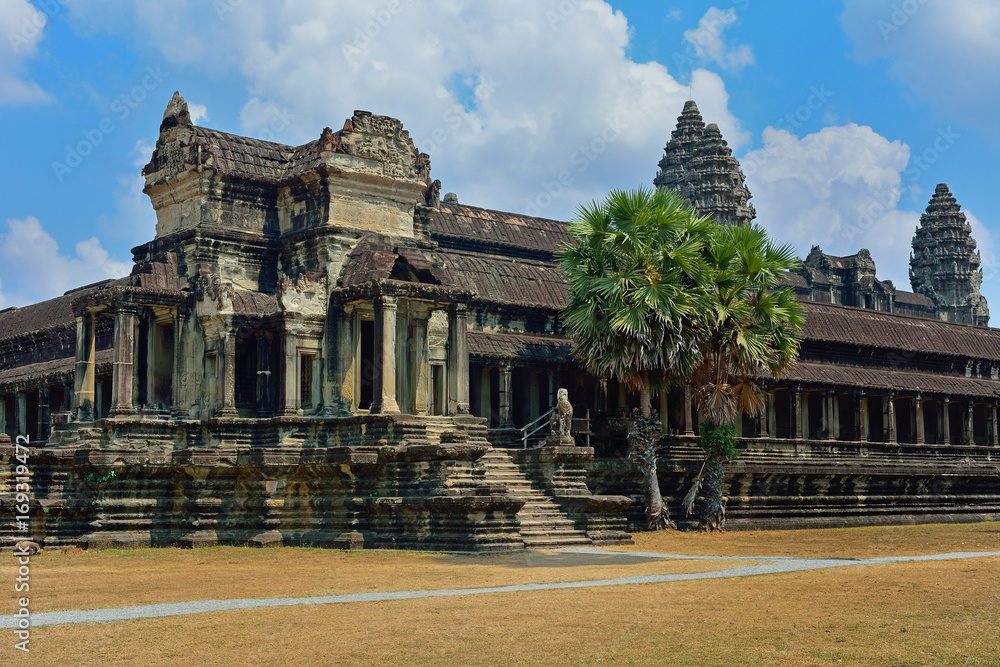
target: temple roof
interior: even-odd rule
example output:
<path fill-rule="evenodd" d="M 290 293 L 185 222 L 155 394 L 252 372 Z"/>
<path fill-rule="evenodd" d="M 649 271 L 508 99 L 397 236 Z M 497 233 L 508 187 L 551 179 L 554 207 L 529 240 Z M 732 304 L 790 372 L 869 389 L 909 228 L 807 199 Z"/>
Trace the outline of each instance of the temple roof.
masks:
<path fill-rule="evenodd" d="M 859 367 L 840 364 L 813 362 L 798 362 L 785 380 L 826 386 L 842 387 L 855 390 L 861 388 L 871 392 L 884 391 L 978 397 L 1000 397 L 1000 380 L 987 378 L 967 377 L 879 367 Z"/>
<path fill-rule="evenodd" d="M 530 359 L 554 363 L 564 363 L 572 360 L 572 343 L 566 339 L 512 334 L 503 334 L 472 331 L 468 333 L 468 346 L 470 357 L 478 360 L 503 361 L 501 360 Z"/>
<path fill-rule="evenodd" d="M 567 231 L 566 222 L 498 211 L 453 203 L 441 202 L 440 212 L 434 219 L 431 237 L 443 247 L 469 250 L 486 249 L 490 252 L 512 253 L 536 257 L 540 259 L 550 259 L 563 242 L 571 242 L 571 238 Z"/>
<path fill-rule="evenodd" d="M 72 308 L 72 303 L 76 298 L 90 294 L 105 285 L 107 281 L 100 283 L 70 291 L 61 296 L 38 303 L 16 308 L 10 308 L 0 312 L 0 340 L 22 334 L 61 325 L 68 325 L 76 323 Z"/>

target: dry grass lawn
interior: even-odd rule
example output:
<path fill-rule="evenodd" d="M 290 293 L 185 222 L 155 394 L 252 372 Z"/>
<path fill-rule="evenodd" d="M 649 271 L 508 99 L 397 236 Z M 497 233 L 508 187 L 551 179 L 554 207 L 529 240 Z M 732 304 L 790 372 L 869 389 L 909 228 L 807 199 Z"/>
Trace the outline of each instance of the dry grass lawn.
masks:
<path fill-rule="evenodd" d="M 1000 557 L 853 567 L 735 579 L 226 612 L 109 624 L 35 628 L 30 657 L 13 656 L 9 664 L 98 665 L 444 664 L 449 665 L 539 664 L 690 665 L 1000 665 Z M 252 596 L 309 595 L 354 591 L 476 586 L 519 582 L 569 580 L 661 572 L 729 568 L 730 562 L 667 561 L 568 566 L 522 567 L 478 557 L 453 557 L 401 552 L 342 553 L 305 550 L 213 549 L 193 552 L 163 551 L 46 555 L 32 562 L 32 584 L 65 587 L 88 607 L 107 606 L 107 600 L 152 596 L 156 601 L 248 596 L 245 585 L 258 592 Z M 1000 551 L 1000 524 L 745 533 L 639 535 L 634 549 L 678 553 L 864 557 L 971 551 Z M 66 608 L 61 595 L 47 599 L 49 608 Z"/>

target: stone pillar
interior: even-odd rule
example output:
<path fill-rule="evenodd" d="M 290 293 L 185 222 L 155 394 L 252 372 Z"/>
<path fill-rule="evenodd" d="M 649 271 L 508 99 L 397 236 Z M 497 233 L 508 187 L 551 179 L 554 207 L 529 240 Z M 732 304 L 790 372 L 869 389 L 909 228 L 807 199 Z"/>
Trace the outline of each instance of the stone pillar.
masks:
<path fill-rule="evenodd" d="M 217 411 L 216 416 L 229 418 L 238 416 L 235 404 L 236 342 L 235 336 L 231 333 L 223 333 L 220 337 L 217 361 L 219 390 L 221 407 Z"/>
<path fill-rule="evenodd" d="M 37 439 L 40 440 L 47 440 L 49 436 L 50 416 L 50 393 L 48 387 L 41 387 L 38 391 Z"/>
<path fill-rule="evenodd" d="M 76 358 L 73 412 L 76 420 L 86 422 L 95 420 L 95 334 L 96 322 L 94 313 L 87 312 L 86 314 L 76 317 L 77 332 L 76 339 Z"/>
<path fill-rule="evenodd" d="M 16 394 L 16 427 L 15 432 L 18 434 L 23 435 L 28 433 L 27 426 L 27 399 L 25 391 L 18 391 Z"/>
<path fill-rule="evenodd" d="M 334 396 L 334 405 L 338 407 L 341 414 L 351 414 L 356 400 L 355 391 L 355 357 L 354 322 L 352 316 L 341 308 L 336 317 L 336 348 L 334 356 L 336 363 L 336 369 L 332 383 L 332 389 Z"/>
<path fill-rule="evenodd" d="M 493 423 L 492 406 L 491 366 L 483 366 L 479 377 L 480 393 L 479 391 L 480 413 L 478 416 L 484 417 L 488 421 L 486 423 L 487 427 L 492 427 Z"/>
<path fill-rule="evenodd" d="M 967 405 L 967 409 L 965 419 L 965 431 L 964 436 L 965 440 L 965 444 L 970 445 L 974 444 L 973 412 L 974 403 L 970 400 Z"/>
<path fill-rule="evenodd" d="M 667 432 L 669 422 L 668 417 L 669 406 L 668 403 L 668 391 L 665 390 L 660 391 L 658 396 L 659 402 L 659 414 L 662 431 L 663 433 Z"/>
<path fill-rule="evenodd" d="M 282 383 L 282 397 L 280 413 L 285 416 L 298 415 L 298 371 L 297 336 L 293 333 L 284 330 L 282 334 L 282 354 L 283 358 Z M 393 325 L 392 330 L 396 330 Z"/>
<path fill-rule="evenodd" d="M 511 416 L 512 390 L 511 375 L 511 367 L 505 364 L 499 368 L 499 416 L 501 428 L 512 428 L 513 424 Z"/>
<path fill-rule="evenodd" d="M 416 415 L 428 415 L 428 400 L 430 371 L 427 341 L 428 325 L 429 321 L 428 317 L 418 317 L 413 320 L 413 344 L 415 359 L 414 386 L 414 406 Z M 486 386 L 489 387 L 489 379 L 488 370 L 486 370 Z M 489 410 L 489 395 L 486 394 L 487 410 Z"/>
<path fill-rule="evenodd" d="M 684 419 L 684 435 L 694 435 L 693 424 L 694 426 L 692 405 L 693 389 L 689 385 L 685 385 L 683 390 L 684 402 L 683 421 Z"/>
<path fill-rule="evenodd" d="M 556 392 L 555 372 L 551 369 L 546 372 L 547 378 L 548 404 L 550 408 L 555 407 L 557 401 Z"/>
<path fill-rule="evenodd" d="M 125 307 L 119 307 L 115 315 L 114 328 L 111 416 L 121 416 L 130 414 L 134 412 L 133 396 L 134 386 L 135 321 L 136 315 L 135 310 Z"/>
<path fill-rule="evenodd" d="M 375 316 L 374 333 L 375 342 L 373 390 L 374 396 L 370 410 L 371 414 L 382 413 L 387 414 L 400 412 L 396 397 L 396 321 L 397 305 L 395 297 L 382 295 L 375 298 L 373 303 Z"/>
<path fill-rule="evenodd" d="M 469 359 L 467 342 L 468 338 L 468 320 L 466 303 L 455 303 L 449 310 L 448 385 L 449 389 L 448 408 L 448 414 L 469 414 Z"/>
<path fill-rule="evenodd" d="M 888 427 L 888 442 L 893 444 L 897 443 L 897 430 L 895 408 L 894 402 L 896 394 L 890 393 L 887 401 L 886 408 Z"/>
<path fill-rule="evenodd" d="M 271 338 L 264 332 L 258 331 L 256 335 L 256 349 L 255 410 L 256 417 L 270 416 L 274 404 L 271 362 Z"/>
<path fill-rule="evenodd" d="M 767 435 L 771 438 L 777 438 L 776 417 L 776 396 L 774 392 L 770 392 L 766 396 L 767 424 Z"/>
<path fill-rule="evenodd" d="M 945 397 L 942 401 L 942 407 L 943 411 L 942 420 L 943 435 L 942 440 L 943 444 L 947 445 L 951 444 L 950 413 L 950 399 Z"/>
<path fill-rule="evenodd" d="M 803 392 L 801 386 L 797 386 L 794 393 L 794 398 L 791 413 L 791 418 L 793 426 L 793 435 L 795 439 L 803 439 L 803 422 L 804 418 L 803 401 Z"/>
<path fill-rule="evenodd" d="M 922 397 L 919 393 L 914 400 L 914 406 L 916 426 L 916 444 L 924 444 L 925 440 L 925 423 Z"/>
<path fill-rule="evenodd" d="M 858 439 L 862 442 L 867 442 L 869 437 L 868 402 L 866 392 L 862 391 L 859 395 L 858 400 Z"/>
<path fill-rule="evenodd" d="M 183 322 L 181 308 L 177 307 L 173 312 L 173 360 L 171 384 L 171 416 L 179 418 L 184 416 L 184 404 L 182 388 L 184 373 L 184 361 L 183 348 L 184 342 L 181 330 Z"/>
<path fill-rule="evenodd" d="M 998 439 L 998 406 L 996 402 L 990 406 L 990 436 L 989 441 L 991 445 L 995 447 L 1000 443 L 1000 439 Z"/>
<path fill-rule="evenodd" d="M 832 390 L 826 391 L 826 408 L 825 412 L 826 422 L 825 434 L 827 440 L 837 440 L 837 425 L 835 413 L 835 409 L 836 393 Z"/>
<path fill-rule="evenodd" d="M 12 417 L 8 414 L 7 407 L 7 402 L 6 397 L 0 396 L 0 434 L 8 433 L 8 420 Z"/>
<path fill-rule="evenodd" d="M 597 393 L 596 400 L 597 410 L 601 412 L 606 412 L 608 409 L 608 395 L 607 378 L 599 378 L 596 389 Z"/>

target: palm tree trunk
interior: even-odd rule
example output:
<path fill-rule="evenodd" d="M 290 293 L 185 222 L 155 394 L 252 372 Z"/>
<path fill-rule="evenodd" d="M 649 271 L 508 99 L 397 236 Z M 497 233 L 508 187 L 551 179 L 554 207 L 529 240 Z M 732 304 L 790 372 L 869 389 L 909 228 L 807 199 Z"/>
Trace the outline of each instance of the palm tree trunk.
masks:
<path fill-rule="evenodd" d="M 642 416 L 648 418 L 651 416 L 651 394 L 649 373 L 648 369 L 641 371 L 641 377 L 642 383 L 640 389 L 640 408 Z"/>
<path fill-rule="evenodd" d="M 651 461 L 642 461 L 642 468 L 644 479 L 647 526 L 649 530 L 676 529 L 676 526 L 669 517 L 668 509 L 663 500 L 660 492 L 656 461 L 654 457 Z"/>
<path fill-rule="evenodd" d="M 707 531 L 724 530 L 726 520 L 722 484 L 724 476 L 723 457 L 713 453 L 707 460 L 703 489 L 703 501 L 700 519 L 700 527 Z"/>

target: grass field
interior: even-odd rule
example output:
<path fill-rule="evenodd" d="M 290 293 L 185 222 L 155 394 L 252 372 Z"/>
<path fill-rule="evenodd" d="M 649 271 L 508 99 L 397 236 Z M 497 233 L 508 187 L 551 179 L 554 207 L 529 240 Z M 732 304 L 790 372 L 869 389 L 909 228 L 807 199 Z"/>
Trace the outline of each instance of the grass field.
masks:
<path fill-rule="evenodd" d="M 222 612 L 105 624 L 34 628 L 30 656 L 14 655 L 12 634 L 4 651 L 10 664 L 79 665 L 466 664 L 763 665 L 1000 665 L 1000 558 L 870 565 L 742 578 L 380 602 Z M 741 561 L 649 560 L 610 555 L 595 558 L 534 553 L 500 557 L 458 556 L 404 552 L 338 552 L 307 549 L 262 550 L 217 548 L 193 551 L 165 550 L 106 552 L 45 553 L 32 560 L 32 612 L 183 600 L 314 595 L 362 591 L 456 588 L 530 582 L 571 581 L 641 574 L 662 574 L 728 568 Z M 696 554 L 861 558 L 971 551 L 1000 551 L 1000 524 L 981 524 L 795 531 L 641 534 L 627 550 Z M 0 575 L 13 582 L 14 567 L 4 562 Z M 12 599 L 7 599 L 2 614 L 12 613 Z"/>

